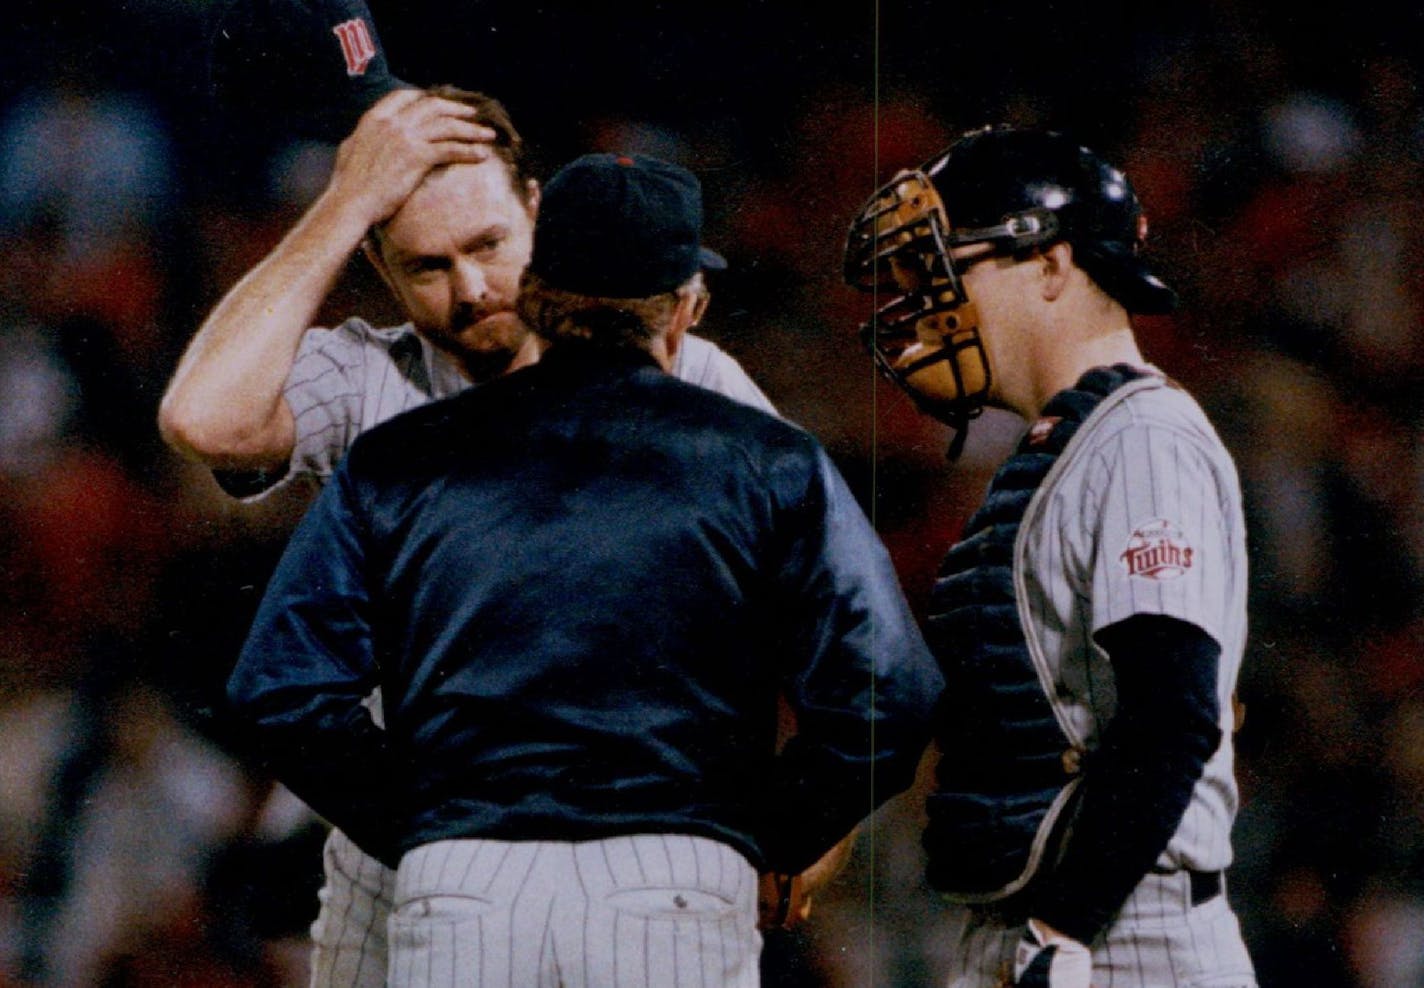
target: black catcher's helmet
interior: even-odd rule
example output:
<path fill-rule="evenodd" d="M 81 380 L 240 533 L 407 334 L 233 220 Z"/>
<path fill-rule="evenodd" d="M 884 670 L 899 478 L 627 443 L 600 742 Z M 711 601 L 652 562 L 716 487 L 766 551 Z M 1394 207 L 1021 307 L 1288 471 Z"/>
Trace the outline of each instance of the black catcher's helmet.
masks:
<path fill-rule="evenodd" d="M 1055 131 L 994 126 L 969 132 L 917 169 L 901 172 L 869 199 L 850 228 L 843 272 L 850 285 L 879 294 L 883 301 L 861 332 L 879 367 L 914 399 L 919 408 L 957 429 L 951 456 L 962 447 L 965 425 L 982 410 L 990 386 L 990 368 L 979 336 L 977 310 L 965 294 L 950 248 L 989 242 L 997 254 L 1020 255 L 1062 240 L 1073 245 L 1075 262 L 1130 313 L 1164 313 L 1176 307 L 1177 297 L 1140 256 L 1147 228 L 1141 206 L 1125 175 L 1089 150 Z"/>

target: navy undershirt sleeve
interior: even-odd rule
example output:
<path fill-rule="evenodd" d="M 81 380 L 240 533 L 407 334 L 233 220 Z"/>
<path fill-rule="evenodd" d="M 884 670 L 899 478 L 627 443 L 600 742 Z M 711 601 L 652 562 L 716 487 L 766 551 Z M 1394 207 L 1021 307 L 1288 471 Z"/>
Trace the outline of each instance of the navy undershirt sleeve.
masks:
<path fill-rule="evenodd" d="M 1090 942 L 1108 923 L 1166 847 L 1185 814 L 1194 788 L 1221 739 L 1217 679 L 1220 646 L 1209 634 L 1194 624 L 1161 615 L 1136 615 L 1099 630 L 1095 638 L 1111 659 L 1117 687 L 1118 711 L 1103 732 L 1101 746 L 1086 759 L 1080 802 L 1062 859 L 1033 896 L 1031 914 L 1080 942 Z"/>

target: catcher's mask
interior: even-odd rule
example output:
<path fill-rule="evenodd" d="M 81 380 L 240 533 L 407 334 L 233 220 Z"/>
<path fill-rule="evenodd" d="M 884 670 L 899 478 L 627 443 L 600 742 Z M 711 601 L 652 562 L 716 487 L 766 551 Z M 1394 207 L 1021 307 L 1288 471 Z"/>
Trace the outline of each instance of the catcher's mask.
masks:
<path fill-rule="evenodd" d="M 1086 149 L 1056 133 L 999 126 L 971 131 L 917 169 L 902 171 L 871 196 L 850 227 L 844 261 L 844 276 L 851 285 L 879 296 L 876 310 L 860 334 L 880 370 L 910 395 L 921 411 L 945 422 L 956 431 L 948 453 L 952 459 L 962 450 L 968 422 L 983 410 L 993 375 L 980 334 L 978 309 L 964 291 L 961 275 L 969 266 L 993 257 L 1024 257 L 1061 239 L 1073 244 L 1076 263 L 1130 312 L 1166 312 L 1175 307 L 1176 297 L 1138 255 L 1147 229 L 1139 202 L 1123 174 Z M 984 243 L 993 249 L 967 258 L 954 258 L 952 248 Z"/>

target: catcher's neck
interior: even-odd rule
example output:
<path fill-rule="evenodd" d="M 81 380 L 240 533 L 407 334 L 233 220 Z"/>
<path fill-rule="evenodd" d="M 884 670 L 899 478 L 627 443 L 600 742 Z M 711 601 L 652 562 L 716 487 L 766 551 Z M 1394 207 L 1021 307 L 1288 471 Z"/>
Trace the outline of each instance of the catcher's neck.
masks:
<path fill-rule="evenodd" d="M 1062 390 L 1072 387 L 1088 371 L 1095 367 L 1124 363 L 1141 366 L 1145 362 L 1125 312 L 1115 306 L 1116 311 L 1094 320 L 1079 320 L 1046 326 L 1029 340 L 1029 359 L 1022 365 L 1025 372 L 1019 379 L 1017 393 L 1005 396 L 1007 405 L 1027 421 L 1034 421 L 1050 398 Z"/>

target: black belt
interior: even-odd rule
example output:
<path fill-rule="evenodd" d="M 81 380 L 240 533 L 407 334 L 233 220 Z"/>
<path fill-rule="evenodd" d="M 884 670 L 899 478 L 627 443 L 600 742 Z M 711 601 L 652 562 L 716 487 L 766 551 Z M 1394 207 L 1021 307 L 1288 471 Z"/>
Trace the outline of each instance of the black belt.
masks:
<path fill-rule="evenodd" d="M 993 902 L 968 905 L 968 909 L 980 918 L 994 921 L 1006 926 L 1023 925 L 1029 917 L 1030 909 L 1025 892 L 1021 892 Z M 1222 893 L 1224 888 L 1224 877 L 1221 871 L 1206 872 L 1189 869 L 1167 869 L 1154 867 L 1151 873 L 1166 876 L 1173 875 L 1185 871 L 1188 876 L 1190 889 L 1189 898 L 1191 907 L 1196 907 L 1210 901 Z"/>
<path fill-rule="evenodd" d="M 1223 892 L 1223 876 L 1221 871 L 1205 872 L 1193 870 L 1188 870 L 1190 885 L 1190 900 L 1193 907 L 1198 906 L 1213 899 Z"/>
<path fill-rule="evenodd" d="M 1183 868 L 1188 876 L 1190 887 L 1190 902 L 1193 907 L 1201 905 L 1223 893 L 1223 873 L 1219 871 L 1207 872 Z M 1153 867 L 1153 874 L 1168 875 L 1179 873 L 1178 869 L 1162 869 Z"/>

